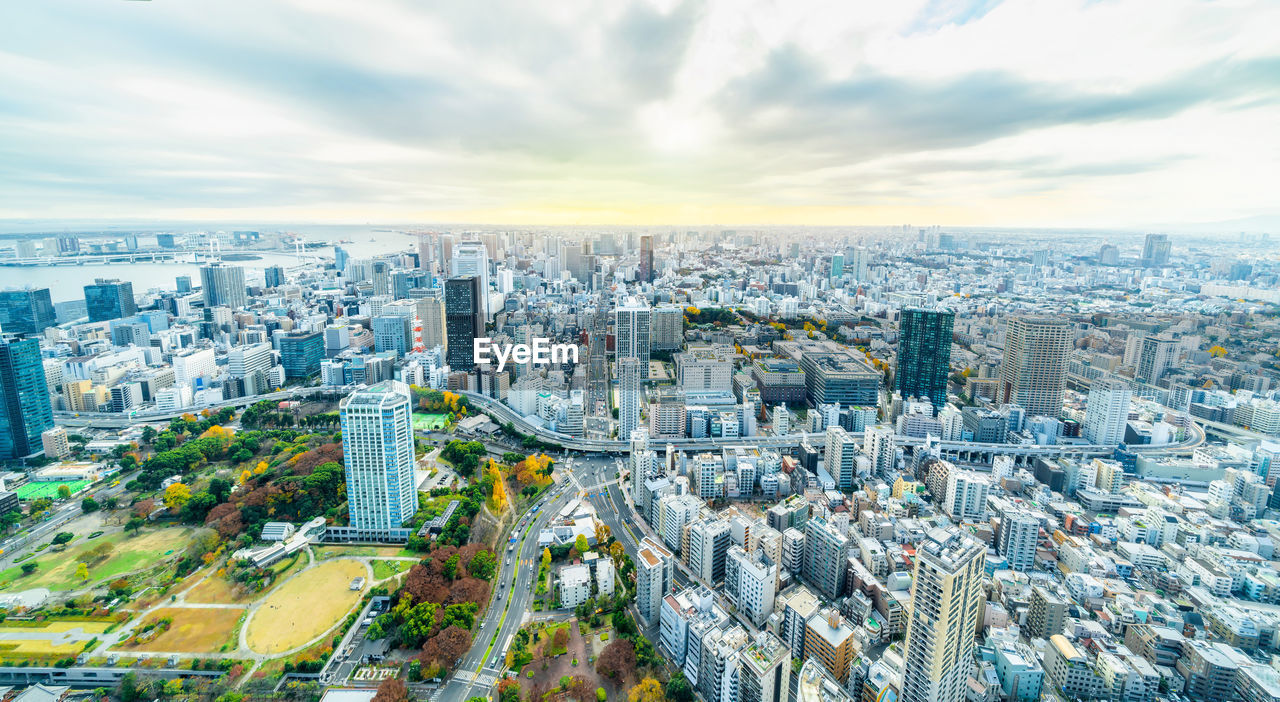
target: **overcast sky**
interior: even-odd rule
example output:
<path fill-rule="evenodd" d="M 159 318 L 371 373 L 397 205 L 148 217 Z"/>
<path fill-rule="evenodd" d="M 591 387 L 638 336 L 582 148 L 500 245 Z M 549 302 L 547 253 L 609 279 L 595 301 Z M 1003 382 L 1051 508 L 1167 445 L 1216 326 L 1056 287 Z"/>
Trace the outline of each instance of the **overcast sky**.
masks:
<path fill-rule="evenodd" d="M 0 217 L 417 221 L 553 224 L 916 224 L 1122 227 L 1157 222 L 1197 222 L 1280 214 L 1280 41 L 1280 2 L 1151 0 L 1075 2 L 918 0 L 809 2 L 803 0 L 418 2 L 383 0 L 18 0 L 0 3 Z"/>

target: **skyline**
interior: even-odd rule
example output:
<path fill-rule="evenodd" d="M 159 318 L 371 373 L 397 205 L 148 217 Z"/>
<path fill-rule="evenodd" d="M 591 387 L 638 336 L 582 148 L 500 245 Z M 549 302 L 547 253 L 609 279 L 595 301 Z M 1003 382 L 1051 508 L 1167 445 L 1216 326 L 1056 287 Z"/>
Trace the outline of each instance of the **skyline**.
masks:
<path fill-rule="evenodd" d="M 402 3 L 287 2 L 273 5 L 142 3 L 73 3 L 74 13 L 38 3 L 5 7 L 1 62 L 0 219 L 151 219 L 653 226 L 871 226 L 910 223 L 956 226 L 1129 228 L 1278 217 L 1266 184 L 1280 179 L 1280 56 L 1266 30 L 1280 18 L 1276 5 L 1137 2 L 908 2 L 854 17 L 822 2 L 742 11 L 739 3 L 681 2 L 421 9 Z"/>

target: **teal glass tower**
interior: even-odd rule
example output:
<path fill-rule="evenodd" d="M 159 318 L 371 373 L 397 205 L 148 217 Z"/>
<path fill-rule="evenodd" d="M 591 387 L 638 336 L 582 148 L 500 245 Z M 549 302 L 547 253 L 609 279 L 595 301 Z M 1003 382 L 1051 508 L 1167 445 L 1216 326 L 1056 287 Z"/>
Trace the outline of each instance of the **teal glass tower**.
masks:
<path fill-rule="evenodd" d="M 902 310 L 901 317 L 895 388 L 904 399 L 910 397 L 928 397 L 935 409 L 935 413 L 945 405 L 947 400 L 947 387 L 954 318 L 954 312 L 940 309 L 908 308 Z"/>

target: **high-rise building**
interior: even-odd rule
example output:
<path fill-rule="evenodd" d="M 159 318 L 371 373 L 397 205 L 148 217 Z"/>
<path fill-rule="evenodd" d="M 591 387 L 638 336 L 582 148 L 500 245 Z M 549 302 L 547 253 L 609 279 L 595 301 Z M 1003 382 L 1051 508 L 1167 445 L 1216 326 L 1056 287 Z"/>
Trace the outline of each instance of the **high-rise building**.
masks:
<path fill-rule="evenodd" d="M 615 308 L 615 346 L 617 358 L 635 357 L 640 361 L 642 381 L 648 379 L 650 355 L 651 308 L 639 298 L 629 297 Z"/>
<path fill-rule="evenodd" d="M 654 268 L 653 239 L 652 235 L 642 235 L 640 238 L 640 257 L 637 277 L 640 282 L 651 283 L 654 278 Z"/>
<path fill-rule="evenodd" d="M 855 282 L 862 283 L 868 282 L 869 278 L 870 252 L 866 247 L 855 247 L 849 249 L 847 259 L 849 268 Z"/>
<path fill-rule="evenodd" d="M 651 309 L 651 330 L 650 349 L 657 351 L 676 351 L 682 347 L 684 339 L 684 310 L 675 305 L 661 305 Z"/>
<path fill-rule="evenodd" d="M 954 313 L 948 310 L 936 309 L 909 308 L 902 309 L 895 381 L 895 387 L 904 399 L 909 397 L 928 398 L 934 406 L 935 415 L 946 403 Z"/>
<path fill-rule="evenodd" d="M 340 413 L 350 526 L 358 529 L 383 530 L 399 528 L 418 511 L 418 497 L 414 475 L 414 443 L 411 420 L 412 408 L 408 386 L 396 381 L 384 381 L 352 393 L 340 404 Z"/>
<path fill-rule="evenodd" d="M 917 549 L 910 611 L 905 642 L 903 685 L 900 698 L 906 702 L 957 702 L 966 699 L 966 690 L 982 604 L 985 546 L 957 529 L 936 528 L 930 531 Z"/>
<path fill-rule="evenodd" d="M 958 470 L 949 472 L 947 479 L 947 486 L 943 505 L 944 509 L 955 521 L 982 521 L 986 515 L 986 503 L 990 490 L 990 479 L 986 476 L 973 471 Z"/>
<path fill-rule="evenodd" d="M 0 332 L 8 334 L 38 334 L 47 328 L 57 324 L 56 314 L 48 288 L 10 290 L 0 291 Z"/>
<path fill-rule="evenodd" d="M 805 525 L 805 538 L 803 572 L 804 578 L 827 599 L 834 600 L 842 594 L 849 541 L 848 537 L 841 533 L 835 525 L 823 519 L 809 519 Z"/>
<path fill-rule="evenodd" d="M 1124 439 L 1130 409 L 1131 391 L 1129 384 L 1119 379 L 1099 378 L 1092 383 L 1087 400 L 1084 432 L 1084 436 L 1091 444 L 1120 444 Z"/>
<path fill-rule="evenodd" d="M 1032 588 L 1028 607 L 1026 631 L 1028 637 L 1045 639 L 1061 633 L 1064 629 L 1068 606 L 1067 601 L 1042 587 L 1038 586 Z"/>
<path fill-rule="evenodd" d="M 1140 383 L 1155 384 L 1171 366 L 1176 352 L 1176 340 L 1163 336 L 1148 335 L 1142 338 L 1139 348 L 1135 377 Z"/>
<path fill-rule="evenodd" d="M 1168 263 L 1170 257 L 1171 245 L 1167 235 L 1163 234 L 1148 234 L 1145 239 L 1142 257 L 1142 264 L 1148 266 L 1160 266 Z"/>
<path fill-rule="evenodd" d="M 735 545 L 729 548 L 727 555 L 725 579 L 725 592 L 741 613 L 757 627 L 763 626 L 765 621 L 773 612 L 778 573 L 776 564 L 772 562 L 760 550 L 749 555 L 741 546 Z"/>
<path fill-rule="evenodd" d="M 863 360 L 846 353 L 822 352 L 804 352 L 799 363 L 803 372 L 809 404 L 811 408 L 833 403 L 843 406 L 876 406 L 878 402 L 881 374 Z"/>
<path fill-rule="evenodd" d="M 321 361 L 325 358 L 324 335 L 320 330 L 307 332 L 301 331 L 289 333 L 279 338 L 279 347 L 281 358 L 281 363 L 287 379 L 311 377 L 319 373 Z"/>
<path fill-rule="evenodd" d="M 99 278 L 92 284 L 83 287 L 89 322 L 107 321 L 132 316 L 138 312 L 133 293 L 132 282 Z"/>
<path fill-rule="evenodd" d="M 264 269 L 264 283 L 266 288 L 274 288 L 279 287 L 285 284 L 285 276 L 283 267 L 279 266 L 269 266 Z"/>
<path fill-rule="evenodd" d="M 1011 510 L 1002 515 L 998 540 L 998 552 L 1006 559 L 1009 569 L 1017 571 L 1031 570 L 1034 566 L 1040 526 L 1040 520 L 1027 510 Z"/>
<path fill-rule="evenodd" d="M 871 471 L 880 474 L 885 474 L 894 468 L 896 461 L 896 443 L 894 439 L 894 431 L 892 427 L 878 425 L 865 428 L 864 436 L 864 450 L 871 463 Z"/>
<path fill-rule="evenodd" d="M 845 266 L 844 255 L 839 253 L 832 254 L 831 261 L 830 278 L 837 280 L 843 276 Z"/>
<path fill-rule="evenodd" d="M 841 684 L 847 682 L 851 667 L 856 654 L 855 630 L 851 624 L 843 619 L 838 610 L 833 608 L 818 612 L 810 617 L 805 625 L 804 646 L 804 658 L 817 660 Z"/>
<path fill-rule="evenodd" d="M 451 276 L 455 278 L 473 276 L 478 277 L 479 292 L 477 296 L 478 302 L 475 308 L 481 319 L 481 325 L 487 318 L 487 297 L 489 289 L 489 259 L 486 247 L 481 241 L 464 241 L 458 243 L 454 246 L 451 261 Z"/>
<path fill-rule="evenodd" d="M 482 310 L 482 281 L 477 275 L 449 278 L 445 284 L 445 315 L 447 344 L 446 361 L 452 370 L 470 372 L 475 368 L 474 357 L 474 339 L 484 336 L 484 320 Z"/>
<path fill-rule="evenodd" d="M 1042 415 L 1056 418 L 1061 414 L 1067 367 L 1067 361 L 1071 346 L 1072 330 L 1070 323 L 1063 319 L 1040 317 L 1014 317 L 1008 321 L 998 400 L 999 404 L 1016 404 L 1024 408 L 1028 416 Z"/>
<path fill-rule="evenodd" d="M 619 398 L 619 438 L 631 437 L 633 432 L 640 427 L 641 401 L 641 369 L 639 360 L 634 357 L 624 357 L 619 359 L 617 366 L 618 370 Z"/>
<path fill-rule="evenodd" d="M 42 433 L 54 426 L 48 387 L 38 340 L 9 337 L 0 340 L 0 459 L 22 458 L 40 452 L 43 448 Z"/>
<path fill-rule="evenodd" d="M 635 561 L 636 591 L 636 605 L 638 613 L 646 624 L 650 624 L 658 620 L 664 596 L 671 591 L 673 579 L 673 556 L 665 547 L 646 536 L 640 543 Z"/>
<path fill-rule="evenodd" d="M 225 306 L 234 309 L 247 307 L 247 295 L 243 268 L 215 262 L 201 267 L 200 272 L 203 299 L 205 307 Z"/>
<path fill-rule="evenodd" d="M 844 428 L 837 425 L 827 427 L 824 458 L 825 468 L 835 481 L 840 490 L 845 491 L 852 490 L 856 478 L 858 458 L 858 446 L 856 441 Z"/>
<path fill-rule="evenodd" d="M 739 665 L 737 702 L 786 702 L 790 699 L 789 686 L 791 656 L 788 647 L 775 635 L 766 630 L 757 634 L 738 654 Z"/>
<path fill-rule="evenodd" d="M 413 319 L 405 315 L 390 314 L 371 318 L 371 323 L 374 340 L 375 352 L 396 351 L 402 358 L 413 349 Z"/>
<path fill-rule="evenodd" d="M 705 582 L 713 584 L 724 582 L 728 552 L 732 543 L 729 525 L 725 520 L 708 521 L 704 519 L 694 521 L 688 525 L 683 536 L 682 556 L 687 567 Z"/>

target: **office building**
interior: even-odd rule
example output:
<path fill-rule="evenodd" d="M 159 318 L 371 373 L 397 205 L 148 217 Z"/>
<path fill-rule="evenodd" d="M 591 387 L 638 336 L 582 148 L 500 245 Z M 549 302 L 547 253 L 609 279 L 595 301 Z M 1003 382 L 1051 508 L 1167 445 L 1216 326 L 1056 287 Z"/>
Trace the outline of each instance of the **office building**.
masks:
<path fill-rule="evenodd" d="M 1063 632 L 1067 615 L 1068 603 L 1058 595 L 1037 585 L 1032 590 L 1028 608 L 1026 629 L 1028 637 L 1044 639 Z"/>
<path fill-rule="evenodd" d="M 650 334 L 651 328 L 651 308 L 640 298 L 631 297 L 624 300 L 615 310 L 615 346 L 617 358 L 636 357 L 640 363 L 642 380 L 648 380 L 651 342 Z"/>
<path fill-rule="evenodd" d="M 985 546 L 957 529 L 936 528 L 929 531 L 917 549 L 910 610 L 905 641 L 904 670 L 901 698 L 905 702 L 959 702 L 965 699 L 977 628 L 984 596 L 983 589 Z"/>
<path fill-rule="evenodd" d="M 1099 378 L 1092 383 L 1088 396 L 1083 434 L 1090 443 L 1108 445 L 1121 443 L 1124 438 L 1130 411 L 1131 391 L 1128 383 L 1118 379 Z"/>
<path fill-rule="evenodd" d="M 38 341 L 33 338 L 6 337 L 0 340 L 0 459 L 22 458 L 41 452 L 43 448 L 42 433 L 54 426 L 48 387 Z"/>
<path fill-rule="evenodd" d="M 800 365 L 805 379 L 808 402 L 811 407 L 833 404 L 844 406 L 877 406 L 879 398 L 880 373 L 862 360 L 845 353 L 825 352 L 806 352 L 801 356 Z"/>
<path fill-rule="evenodd" d="M 1177 348 L 1177 343 L 1174 339 L 1162 336 L 1149 335 L 1142 338 L 1139 344 L 1138 357 L 1135 372 L 1135 379 L 1143 383 L 1154 385 L 1169 369 L 1173 363 Z"/>
<path fill-rule="evenodd" d="M 57 324 L 56 314 L 48 288 L 30 289 L 0 290 L 0 333 L 9 334 L 40 334 L 44 329 Z"/>
<path fill-rule="evenodd" d="M 474 339 L 484 337 L 484 322 L 482 302 L 483 294 L 481 278 L 475 275 L 447 279 L 445 286 L 445 317 L 447 346 L 446 351 L 446 362 L 453 371 L 471 372 L 475 368 L 474 355 Z"/>
<path fill-rule="evenodd" d="M 276 288 L 285 284 L 285 276 L 283 267 L 277 266 L 269 266 L 264 269 L 264 284 L 266 288 Z"/>
<path fill-rule="evenodd" d="M 654 351 L 676 351 L 682 347 L 684 339 L 684 309 L 674 305 L 659 305 L 651 309 L 651 326 L 650 349 Z"/>
<path fill-rule="evenodd" d="M 133 293 L 132 282 L 104 279 L 96 279 L 94 283 L 83 287 L 86 306 L 90 322 L 97 322 L 134 316 L 138 311 Z"/>
<path fill-rule="evenodd" d="M 806 581 L 827 599 L 833 600 L 841 596 L 844 588 L 845 562 L 849 547 L 849 539 L 835 525 L 823 519 L 809 519 L 805 525 L 803 575 Z"/>
<path fill-rule="evenodd" d="M 414 442 L 411 421 L 412 408 L 408 386 L 395 381 L 385 381 L 354 392 L 340 403 L 340 415 L 350 526 L 357 529 L 380 531 L 399 528 L 418 511 L 418 495 L 414 478 Z"/>
<path fill-rule="evenodd" d="M 650 283 L 654 280 L 654 262 L 653 239 L 652 235 L 641 235 L 640 240 L 640 248 L 639 263 L 637 273 L 637 279 L 639 282 Z"/>
<path fill-rule="evenodd" d="M 205 307 L 225 306 L 234 309 L 239 309 L 247 306 L 247 295 L 243 267 L 212 263 L 200 267 L 203 300 Z"/>
<path fill-rule="evenodd" d="M 374 340 L 375 352 L 395 351 L 401 358 L 413 350 L 413 319 L 407 316 L 397 315 L 384 315 L 371 318 L 371 323 Z"/>
<path fill-rule="evenodd" d="M 1003 362 L 1001 366 L 998 404 L 1016 404 L 1023 408 L 1028 416 L 1042 415 L 1057 418 L 1061 413 L 1068 355 L 1071 347 L 1072 327 L 1065 319 L 1040 317 L 1015 317 L 1008 320 Z"/>
<path fill-rule="evenodd" d="M 946 405 L 954 313 L 948 310 L 936 309 L 908 308 L 902 309 L 896 370 L 894 378 L 895 388 L 903 398 L 928 398 L 933 405 L 935 414 Z"/>
<path fill-rule="evenodd" d="M 1167 234 L 1148 234 L 1145 238 L 1141 262 L 1145 266 L 1159 266 L 1167 264 L 1170 258 L 1171 244 Z"/>
<path fill-rule="evenodd" d="M 307 378 L 319 373 L 321 362 L 325 356 L 324 334 L 318 330 L 309 332 L 300 331 L 287 333 L 279 338 L 279 348 L 286 379 Z"/>
<path fill-rule="evenodd" d="M 639 359 L 632 357 L 622 357 L 617 361 L 619 396 L 619 437 L 630 437 L 634 431 L 640 428 L 641 402 L 641 369 Z"/>
<path fill-rule="evenodd" d="M 474 306 L 474 312 L 479 316 L 480 324 L 479 331 L 483 332 L 483 326 L 487 318 L 487 297 L 489 289 L 489 259 L 486 247 L 481 241 L 462 241 L 454 246 L 450 261 L 452 278 L 465 278 L 473 276 L 477 279 L 475 298 L 478 302 Z M 476 336 L 483 336 L 482 332 Z"/>

